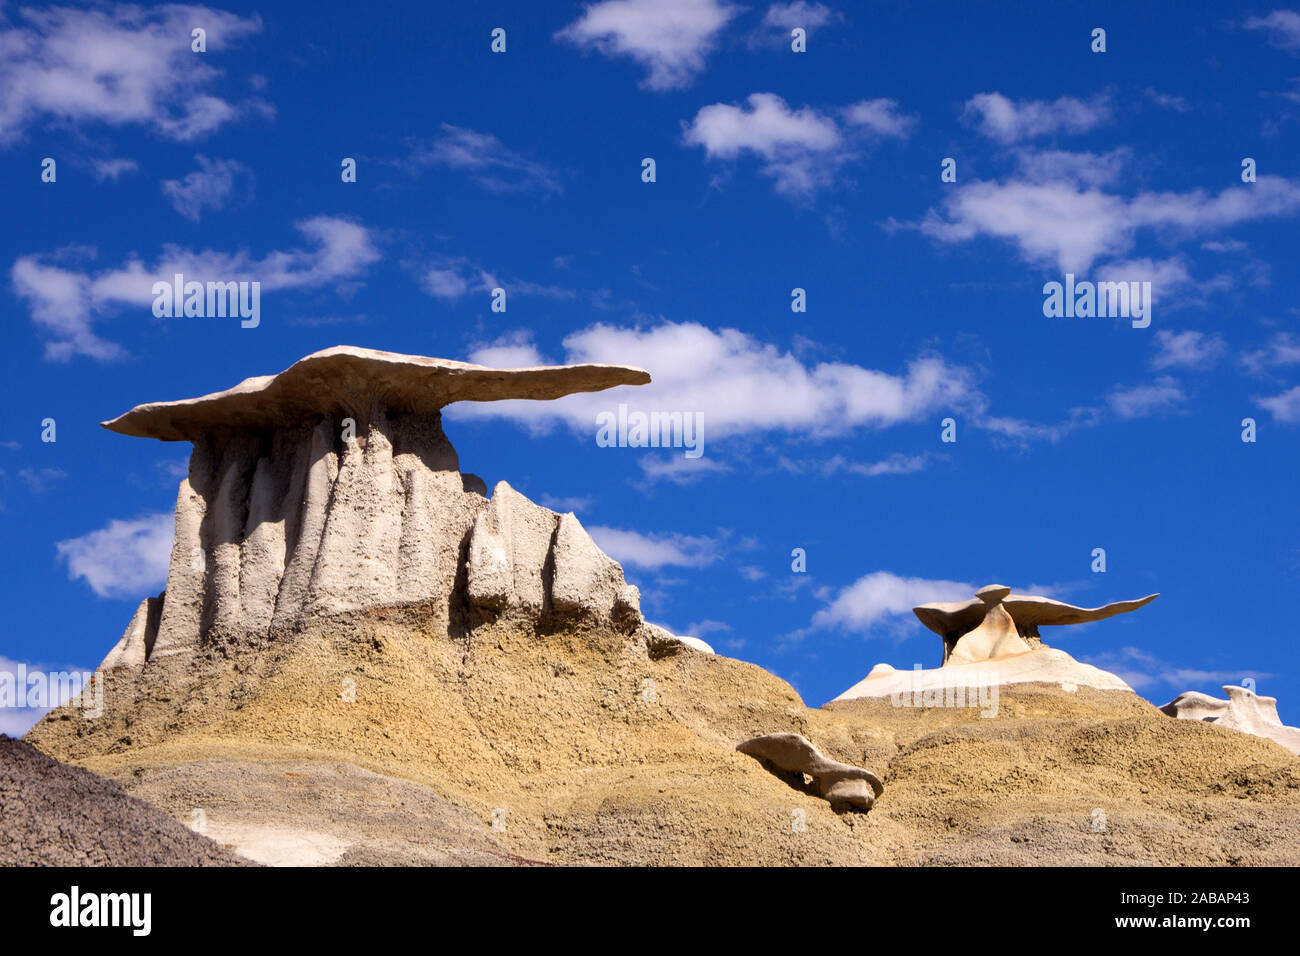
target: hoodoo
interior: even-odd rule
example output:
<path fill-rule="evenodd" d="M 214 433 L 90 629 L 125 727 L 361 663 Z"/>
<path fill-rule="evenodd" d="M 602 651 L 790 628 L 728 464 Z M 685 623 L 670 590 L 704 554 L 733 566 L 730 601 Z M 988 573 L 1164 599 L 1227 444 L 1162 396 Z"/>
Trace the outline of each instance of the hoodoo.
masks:
<path fill-rule="evenodd" d="M 1144 607 L 1160 595 L 1154 594 L 1135 600 L 1110 603 L 1096 608 L 1082 608 L 1040 596 L 1016 594 L 1008 587 L 996 584 L 979 589 L 971 601 L 928 603 L 912 608 L 920 622 L 943 639 L 943 658 L 939 668 L 901 671 L 881 662 L 864 678 L 835 700 L 914 694 L 929 690 L 960 687 L 992 687 L 1013 683 L 1055 683 L 1066 689 L 1088 686 L 1104 690 L 1132 690 L 1119 676 L 1073 659 L 1067 652 L 1049 647 L 1042 642 L 1038 627 L 1077 624 L 1101 620 Z"/>
<path fill-rule="evenodd" d="M 1160 595 L 1154 594 L 1131 601 L 1115 602 L 1095 608 L 1083 608 L 1039 596 L 1014 594 L 1009 587 L 993 584 L 980 589 L 972 600 L 964 602 L 923 604 L 913 609 L 916 616 L 926 627 L 944 639 L 943 663 L 970 663 L 1011 654 L 1028 652 L 1044 646 L 1038 629 L 1040 625 L 1071 625 L 1101 620 L 1145 606 Z"/>
<path fill-rule="evenodd" d="M 104 665 L 138 667 L 163 657 L 191 652 L 202 643 L 300 625 L 307 620 L 368 608 L 420 604 L 438 624 L 449 625 L 458 614 L 587 615 L 627 628 L 640 624 L 639 594 L 623 580 L 622 568 L 600 551 L 573 514 L 560 515 L 535 504 L 500 481 L 489 500 L 483 480 L 460 471 L 458 456 L 441 428 L 441 408 L 455 401 L 541 400 L 651 381 L 644 369 L 598 364 L 503 369 L 352 347 L 336 347 L 309 355 L 278 375 L 251 378 L 230 389 L 192 399 L 141 405 L 102 426 L 122 434 L 194 443 L 187 477 L 181 482 L 175 510 L 175 532 L 165 592 L 144 602 Z"/>

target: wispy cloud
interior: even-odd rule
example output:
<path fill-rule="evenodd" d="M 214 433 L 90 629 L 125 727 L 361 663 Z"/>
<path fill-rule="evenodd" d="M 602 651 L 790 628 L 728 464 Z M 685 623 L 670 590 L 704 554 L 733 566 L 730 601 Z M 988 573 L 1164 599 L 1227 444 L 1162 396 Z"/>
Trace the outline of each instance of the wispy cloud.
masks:
<path fill-rule="evenodd" d="M 408 161 L 414 168 L 437 167 L 464 172 L 482 188 L 495 193 L 513 193 L 534 191 L 546 194 L 563 192 L 556 173 L 544 165 L 508 148 L 495 135 L 443 123 L 440 135 L 430 142 L 414 145 Z"/>
<path fill-rule="evenodd" d="M 967 101 L 963 116 L 985 136 L 1005 145 L 1057 133 L 1082 133 L 1096 128 L 1109 120 L 1111 115 L 1110 107 L 1102 98 L 1086 102 L 1072 97 L 1061 97 L 1053 101 L 1031 100 L 1015 101 L 998 92 L 976 94 Z"/>
<path fill-rule="evenodd" d="M 139 167 L 137 161 L 127 158 L 112 158 L 94 161 L 92 168 L 96 179 L 102 182 L 109 180 L 115 181 L 128 172 L 137 171 Z"/>
<path fill-rule="evenodd" d="M 584 301 L 593 308 L 609 308 L 609 291 L 605 289 L 582 289 L 503 276 L 466 256 L 438 255 L 424 261 L 416 267 L 421 288 L 429 295 L 451 302 L 472 294 L 488 294 L 496 288 L 502 288 L 511 299 L 515 296 L 535 297 L 560 301 Z M 536 350 L 516 333 L 508 333 L 503 339 L 481 348 L 485 355 L 504 355 L 508 353 L 523 357 L 536 354 Z M 481 364 L 493 364 L 496 360 L 484 360 Z M 546 364 L 538 360 L 531 364 Z M 524 357 L 511 361 L 522 362 Z"/>
<path fill-rule="evenodd" d="M 164 511 L 131 520 L 113 520 L 105 527 L 82 536 L 58 542 L 55 546 L 59 560 L 66 562 L 70 579 L 83 579 L 98 596 L 111 598 L 130 597 L 140 598 L 156 592 L 166 580 L 173 535 L 173 515 Z"/>
<path fill-rule="evenodd" d="M 1277 395 L 1269 397 L 1257 398 L 1257 403 L 1271 413 L 1276 421 L 1288 424 L 1300 423 L 1300 386 L 1296 386 Z"/>
<path fill-rule="evenodd" d="M 704 456 L 694 459 L 688 459 L 679 454 L 668 457 L 643 456 L 637 461 L 646 481 L 652 483 L 663 481 L 676 485 L 686 485 L 695 483 L 707 477 L 728 473 L 732 470 L 730 465 Z"/>
<path fill-rule="evenodd" d="M 701 108 L 687 126 L 684 138 L 688 145 L 701 146 L 709 159 L 729 161 L 748 153 L 760 158 L 762 173 L 773 180 L 777 192 L 790 197 L 804 197 L 834 182 L 836 172 L 846 163 L 860 156 L 868 138 L 906 138 L 915 121 L 901 114 L 896 101 L 885 99 L 865 100 L 840 109 L 837 116 L 808 106 L 792 110 L 781 97 L 768 92 L 749 95 L 745 105 L 717 103 Z"/>
<path fill-rule="evenodd" d="M 590 496 L 569 496 L 559 497 L 546 494 L 542 494 L 539 500 L 542 505 L 555 511 L 562 513 L 572 512 L 578 514 L 586 512 L 593 506 L 594 498 Z"/>
<path fill-rule="evenodd" d="M 199 154 L 196 158 L 199 168 L 189 173 L 182 180 L 165 180 L 162 184 L 162 190 L 178 213 L 194 222 L 200 221 L 204 208 L 215 210 L 223 209 L 235 191 L 237 179 L 241 182 L 242 190 L 251 190 L 252 171 L 236 160 L 222 159 L 211 160 Z"/>
<path fill-rule="evenodd" d="M 586 529 L 602 550 L 625 566 L 654 570 L 669 566 L 700 567 L 714 562 L 719 556 L 719 542 L 711 537 L 680 534 L 645 534 L 637 531 L 604 526 L 593 526 Z"/>
<path fill-rule="evenodd" d="M 1172 369 L 1205 370 L 1213 367 L 1226 355 L 1228 347 L 1222 336 L 1191 330 L 1177 333 L 1167 330 L 1156 331 L 1157 352 L 1151 359 L 1151 366 L 1158 370 Z"/>
<path fill-rule="evenodd" d="M 945 457 L 929 452 L 910 454 L 896 452 L 883 459 L 869 462 L 857 461 L 838 454 L 824 460 L 797 460 L 783 455 L 777 458 L 778 467 L 795 474 L 818 474 L 825 476 L 848 474 L 866 477 L 911 474 L 925 470 L 935 461 Z"/>
<path fill-rule="evenodd" d="M 1060 421 L 1048 424 L 1032 422 L 1016 417 L 985 415 L 975 417 L 971 424 L 1007 443 L 1024 448 L 1036 442 L 1058 443 L 1079 430 L 1097 427 L 1110 422 L 1156 417 L 1183 412 L 1188 397 L 1182 385 L 1173 376 L 1165 375 L 1150 382 L 1133 385 L 1116 385 L 1107 392 L 1099 403 L 1072 408 Z"/>
<path fill-rule="evenodd" d="M 44 493 L 56 482 L 66 477 L 66 472 L 56 468 L 45 467 L 37 469 L 29 468 L 20 469 L 18 475 L 24 482 L 32 493 L 37 494 Z"/>
<path fill-rule="evenodd" d="M 1278 368 L 1300 365 L 1300 335 L 1289 332 L 1282 332 L 1276 334 L 1264 347 L 1246 352 L 1241 359 L 1243 365 L 1250 374 L 1261 375 Z"/>
<path fill-rule="evenodd" d="M 654 377 L 650 385 L 615 392 L 574 394 L 553 402 L 508 401 L 488 403 L 463 403 L 449 407 L 446 414 L 460 418 L 507 418 L 541 431 L 562 423 L 578 434 L 594 435 L 596 415 L 625 402 L 632 409 L 703 413 L 705 441 L 725 436 L 767 431 L 793 433 L 805 438 L 826 438 L 864 428 L 881 428 L 919 419 L 939 409 L 966 409 L 983 403 L 971 371 L 932 354 L 921 355 L 896 374 L 841 362 L 809 363 L 736 329 L 713 330 L 699 324 L 665 322 L 649 327 L 597 324 L 566 336 L 564 362 L 624 364 L 630 355 Z M 478 363 L 487 353 L 476 349 L 468 359 Z M 518 338 L 505 343 L 517 349 Z"/>
<path fill-rule="evenodd" d="M 835 630 L 865 634 L 882 625 L 890 625 L 895 632 L 902 625 L 918 624 L 912 610 L 916 605 L 936 601 L 963 601 L 972 597 L 976 588 L 969 583 L 946 580 L 899 576 L 887 571 L 875 571 L 863 576 L 834 594 L 825 607 L 814 613 L 809 630 Z"/>
<path fill-rule="evenodd" d="M 1300 12 L 1278 9 L 1262 17 L 1252 17 L 1245 20 L 1242 26 L 1248 30 L 1264 31 L 1268 42 L 1275 47 L 1294 52 L 1300 52 Z"/>
<path fill-rule="evenodd" d="M 214 94 L 221 72 L 209 59 L 262 29 L 261 19 L 197 6 L 171 5 L 148 9 L 132 4 L 115 4 L 92 9 L 18 7 L 12 11 L 19 24 L 0 31 L 0 137 L 11 141 L 37 120 L 143 126 L 168 139 L 192 140 L 210 133 L 240 116 L 241 106 Z M 207 54 L 197 57 L 191 50 L 191 29 L 198 25 L 207 31 Z"/>
<path fill-rule="evenodd" d="M 1215 670 L 1175 665 L 1162 660 L 1149 652 L 1132 646 L 1082 657 L 1084 662 L 1114 673 L 1136 690 L 1163 687 L 1171 689 L 1170 696 L 1206 685 L 1236 684 L 1247 677 L 1262 681 L 1274 675 L 1263 672 L 1248 670 Z M 1206 688 L 1217 694 L 1218 687 Z"/>
<path fill-rule="evenodd" d="M 1150 383 L 1133 386 L 1121 386 L 1114 389 L 1107 396 L 1108 405 L 1120 419 L 1127 420 L 1163 414 L 1179 410 L 1186 400 L 1187 396 L 1177 381 L 1169 376 L 1163 376 Z"/>
<path fill-rule="evenodd" d="M 156 280 L 170 281 L 177 272 L 194 281 L 259 281 L 263 292 L 326 285 L 357 277 L 380 257 L 373 234 L 366 227 L 341 218 L 320 216 L 295 223 L 295 227 L 313 247 L 274 251 L 257 260 L 247 249 L 231 253 L 209 250 L 195 251 L 167 245 L 151 266 L 134 257 L 119 267 L 92 273 L 68 267 L 65 261 L 85 259 L 85 250 L 69 249 L 53 256 L 29 255 L 16 259 L 10 274 L 18 295 L 27 301 L 32 319 L 47 337 L 45 358 L 62 362 L 80 355 L 102 360 L 118 359 L 127 354 L 122 347 L 97 335 L 95 321 L 126 306 L 140 307 L 143 317 L 154 299 L 152 288 Z"/>
<path fill-rule="evenodd" d="M 701 72 L 720 32 L 743 8 L 717 0 L 606 0 L 586 7 L 581 17 L 555 34 L 556 39 L 586 49 L 592 49 L 610 57 L 627 56 L 649 70 L 642 86 L 657 91 L 685 88 Z"/>
<path fill-rule="evenodd" d="M 977 181 L 956 187 L 945 201 L 942 214 L 932 210 L 914 227 L 942 243 L 961 243 L 984 237 L 1012 242 L 1021 257 L 1029 263 L 1054 265 L 1064 271 L 1083 272 L 1100 259 L 1128 253 L 1139 230 L 1151 230 L 1169 240 L 1195 237 L 1251 221 L 1294 216 L 1300 212 L 1300 184 L 1279 177 L 1263 176 L 1253 185 L 1228 187 L 1215 194 L 1200 189 L 1188 192 L 1140 193 L 1129 199 L 1088 185 L 1010 180 L 1005 182 Z"/>
<path fill-rule="evenodd" d="M 773 3 L 767 8 L 759 25 L 749 36 L 750 48 L 771 47 L 784 47 L 791 42 L 791 33 L 796 28 L 802 28 L 808 37 L 812 37 L 823 28 L 832 24 L 844 22 L 845 18 L 843 13 L 819 2 L 807 2 L 803 0 L 795 0 L 789 3 Z"/>

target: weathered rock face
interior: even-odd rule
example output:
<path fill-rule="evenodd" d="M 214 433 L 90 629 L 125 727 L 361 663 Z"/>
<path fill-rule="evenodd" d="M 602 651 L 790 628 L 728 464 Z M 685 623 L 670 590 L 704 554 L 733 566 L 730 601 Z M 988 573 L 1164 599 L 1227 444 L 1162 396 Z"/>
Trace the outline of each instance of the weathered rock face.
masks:
<path fill-rule="evenodd" d="M 807 738 L 795 733 L 775 733 L 752 738 L 740 743 L 736 749 L 791 777 L 791 784 L 801 784 L 804 773 L 811 778 L 814 791 L 828 801 L 836 812 L 851 810 L 869 811 L 883 791 L 883 785 L 876 775 L 862 768 L 832 760 L 823 755 Z"/>
<path fill-rule="evenodd" d="M 1277 698 L 1257 695 L 1249 688 L 1224 684 L 1223 689 L 1228 696 L 1226 701 L 1198 692 L 1185 692 L 1158 709 L 1175 718 L 1201 721 L 1273 740 L 1300 757 L 1300 728 L 1284 725 L 1277 711 Z"/>
<path fill-rule="evenodd" d="M 573 514 L 561 515 L 534 504 L 501 481 L 488 500 L 482 479 L 460 473 L 458 456 L 442 430 L 440 409 L 451 401 L 554 397 L 650 380 L 643 370 L 612 366 L 573 366 L 506 370 L 344 347 L 310 355 L 279 375 L 248 380 L 233 389 L 196 399 L 140 406 L 104 426 L 126 434 L 193 442 L 189 471 L 178 492 L 174 541 L 165 593 L 142 604 L 105 666 L 141 666 L 153 659 L 194 651 L 202 642 L 299 625 L 307 620 L 374 607 L 426 604 L 436 624 L 448 626 L 470 614 L 584 615 L 626 627 L 641 623 L 638 593 L 624 582 L 621 567 L 598 548 Z"/>

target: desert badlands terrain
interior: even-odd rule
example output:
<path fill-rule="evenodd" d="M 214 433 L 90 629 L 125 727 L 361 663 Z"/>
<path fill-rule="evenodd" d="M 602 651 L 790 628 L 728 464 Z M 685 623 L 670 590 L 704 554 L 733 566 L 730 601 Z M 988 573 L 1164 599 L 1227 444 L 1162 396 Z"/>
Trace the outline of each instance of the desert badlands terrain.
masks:
<path fill-rule="evenodd" d="M 1188 693 L 1158 709 L 1112 675 L 1047 644 L 1054 628 L 1136 611 L 1156 596 L 1085 609 L 990 584 L 966 603 L 921 605 L 916 614 L 936 635 L 934 669 L 906 672 L 882 664 L 823 707 L 809 707 L 785 680 L 645 621 L 638 594 L 571 513 L 562 515 L 461 471 L 439 413 L 451 401 L 540 400 L 650 381 L 640 368 L 595 365 L 503 370 L 341 346 L 211 396 L 141 406 L 104 425 L 126 435 L 194 444 L 188 476 L 180 485 L 167 589 L 146 597 L 98 672 L 105 713 L 89 720 L 74 703 L 50 712 L 21 742 L 4 740 L 0 862 L 549 865 L 1300 864 L 1300 731 L 1282 726 L 1273 699 L 1227 687 L 1228 700 Z M 122 839 L 93 849 L 56 821 L 110 806 Z"/>

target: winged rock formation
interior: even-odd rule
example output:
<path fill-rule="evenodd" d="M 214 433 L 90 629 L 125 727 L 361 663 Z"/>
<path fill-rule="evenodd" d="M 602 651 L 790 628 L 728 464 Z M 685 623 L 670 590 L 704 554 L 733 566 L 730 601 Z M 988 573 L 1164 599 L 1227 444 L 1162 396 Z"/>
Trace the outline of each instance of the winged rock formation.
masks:
<path fill-rule="evenodd" d="M 506 369 L 350 347 L 336 347 L 309 355 L 278 375 L 251 378 L 230 389 L 192 399 L 141 405 L 102 426 L 126 435 L 194 443 L 187 478 L 180 484 L 175 513 L 175 534 L 165 592 L 144 601 L 102 667 L 138 667 L 162 657 L 193 652 L 203 642 L 293 626 L 309 619 L 372 607 L 427 604 L 434 619 L 448 625 L 457 614 L 584 615 L 631 629 L 642 624 L 637 588 L 625 584 L 621 567 L 599 550 L 573 513 L 561 515 L 535 504 L 501 481 L 488 500 L 482 479 L 460 472 L 458 456 L 441 428 L 441 408 L 454 401 L 541 400 L 651 381 L 640 368 L 598 364 Z"/>
<path fill-rule="evenodd" d="M 1110 603 L 1097 608 L 1082 608 L 1039 596 L 1013 594 L 1009 587 L 995 584 L 980 589 L 972 600 L 961 602 L 935 602 L 913 608 L 920 622 L 943 639 L 943 656 L 940 668 L 899 671 L 884 662 L 876 665 L 865 678 L 834 699 L 840 701 L 862 698 L 919 694 L 954 687 L 994 687 L 1006 684 L 1034 682 L 1055 683 L 1070 692 L 1080 685 L 1106 690 L 1132 690 L 1121 678 L 1109 672 L 1078 661 L 1064 651 L 1043 645 L 1038 628 L 1044 625 L 1069 625 L 1101 620 L 1145 606 L 1160 595 L 1154 594 L 1135 600 Z"/>
<path fill-rule="evenodd" d="M 1227 701 L 1199 692 L 1186 692 L 1159 708 L 1165 714 L 1179 719 L 1203 721 L 1275 741 L 1300 757 L 1300 728 L 1284 725 L 1277 711 L 1277 698 L 1256 695 L 1250 688 L 1223 684 L 1223 690 L 1228 696 Z"/>
<path fill-rule="evenodd" d="M 964 602 L 923 604 L 912 610 L 925 626 L 944 639 L 943 663 L 968 663 L 1030 651 L 1043 646 L 1038 629 L 1040 625 L 1067 625 L 1092 622 L 1135 610 L 1151 602 L 1160 595 L 1153 594 L 1136 600 L 1112 603 L 1096 608 L 1081 608 L 1043 597 L 1012 594 L 1010 587 L 993 584 L 980 589 L 974 599 Z"/>

